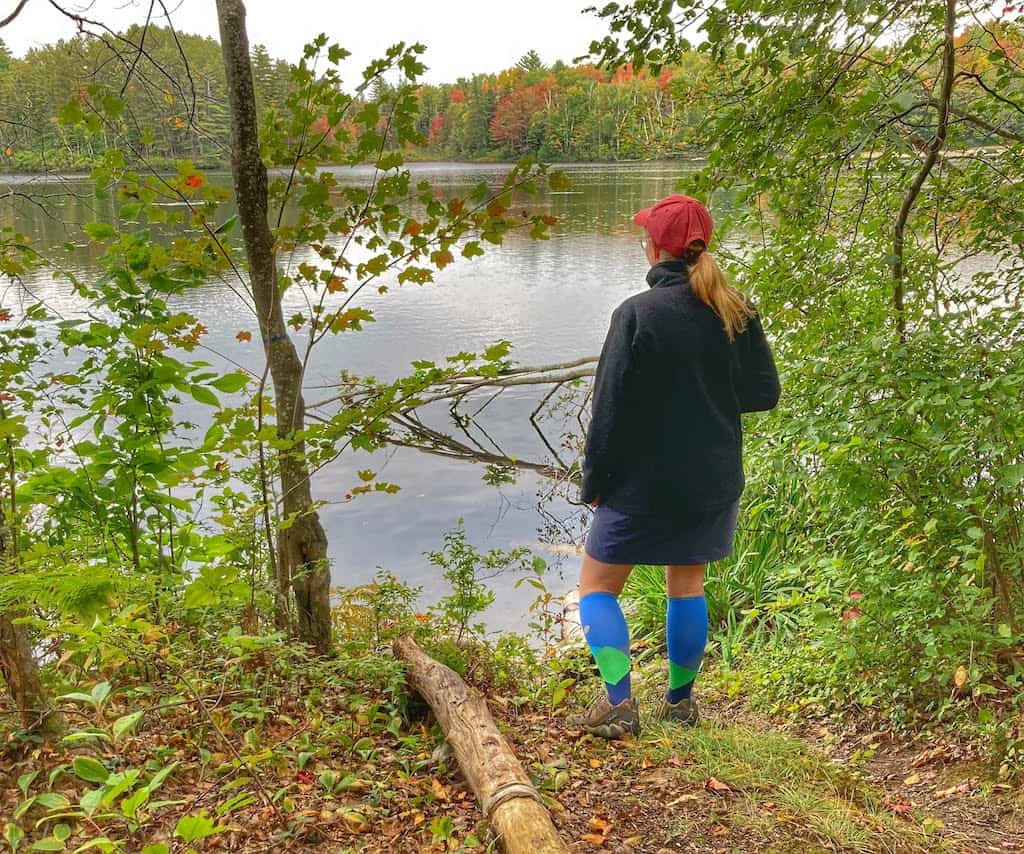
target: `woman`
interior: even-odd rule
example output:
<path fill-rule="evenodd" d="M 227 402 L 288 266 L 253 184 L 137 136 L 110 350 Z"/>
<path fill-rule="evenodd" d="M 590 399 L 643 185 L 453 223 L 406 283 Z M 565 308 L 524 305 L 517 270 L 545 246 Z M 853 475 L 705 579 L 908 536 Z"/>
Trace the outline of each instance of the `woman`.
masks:
<path fill-rule="evenodd" d="M 698 722 L 698 710 L 691 694 L 707 642 L 708 618 L 703 592 L 705 566 L 730 554 L 743 486 L 741 413 L 773 409 L 779 398 L 778 376 L 759 318 L 745 297 L 728 283 L 707 250 L 712 236 L 712 218 L 699 200 L 674 194 L 637 213 L 633 219 L 648 235 L 641 243 L 651 266 L 646 278 L 650 289 L 626 300 L 614 313 L 595 376 L 592 417 L 585 447 L 582 500 L 596 508 L 586 545 L 580 580 L 580 619 L 608 694 L 570 723 L 573 727 L 607 739 L 640 732 L 638 707 L 630 689 L 629 633 L 617 600 L 634 564 L 666 565 L 669 688 L 657 715 L 692 726 Z"/>

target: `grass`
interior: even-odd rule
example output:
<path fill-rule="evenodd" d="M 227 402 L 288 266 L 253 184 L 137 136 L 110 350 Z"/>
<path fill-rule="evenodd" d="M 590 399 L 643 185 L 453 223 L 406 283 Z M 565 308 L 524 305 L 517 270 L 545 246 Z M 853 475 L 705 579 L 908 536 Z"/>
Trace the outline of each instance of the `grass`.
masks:
<path fill-rule="evenodd" d="M 610 849 L 633 834 L 643 838 L 642 850 L 697 847 L 702 850 L 759 851 L 927 852 L 950 850 L 947 841 L 925 834 L 922 817 L 896 815 L 886 804 L 885 795 L 854 771 L 836 764 L 829 756 L 794 735 L 771 729 L 761 720 L 731 711 L 725 700 L 705 684 L 703 705 L 706 720 L 700 728 L 688 729 L 644 718 L 644 732 L 635 744 L 625 747 L 584 739 L 563 749 L 557 758 L 566 760 L 569 778 L 599 774 L 612 781 L 612 791 L 621 793 L 607 798 L 589 789 L 585 804 L 570 803 L 570 793 L 556 795 L 568 811 L 586 815 L 587 805 L 600 801 L 610 817 L 618 809 L 622 839 L 610 834 L 607 840 Z M 652 709 L 663 686 L 664 676 L 653 666 L 638 674 L 638 692 L 642 710 Z M 633 801 L 659 806 L 644 832 L 622 817 L 635 813 Z M 719 782 L 720 792 L 709 789 L 711 779 Z M 547 744 L 548 763 L 557 749 Z"/>

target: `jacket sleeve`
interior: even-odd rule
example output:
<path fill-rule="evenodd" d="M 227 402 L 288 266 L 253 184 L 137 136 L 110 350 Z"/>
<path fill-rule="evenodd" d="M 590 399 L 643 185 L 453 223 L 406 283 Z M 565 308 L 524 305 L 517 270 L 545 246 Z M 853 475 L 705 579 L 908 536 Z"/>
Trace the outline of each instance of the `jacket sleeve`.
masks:
<path fill-rule="evenodd" d="M 581 499 L 585 503 L 590 504 L 603 494 L 618 454 L 617 439 L 628 411 L 627 388 L 628 378 L 634 366 L 633 341 L 636 330 L 635 311 L 629 306 L 621 306 L 613 313 L 610 326 L 597 367 L 592 402 L 592 416 L 585 445 Z"/>
<path fill-rule="evenodd" d="M 738 391 L 741 412 L 769 411 L 777 405 L 780 395 L 780 386 L 776 366 L 759 317 L 756 313 L 750 320 L 738 343 L 738 349 L 741 369 Z"/>

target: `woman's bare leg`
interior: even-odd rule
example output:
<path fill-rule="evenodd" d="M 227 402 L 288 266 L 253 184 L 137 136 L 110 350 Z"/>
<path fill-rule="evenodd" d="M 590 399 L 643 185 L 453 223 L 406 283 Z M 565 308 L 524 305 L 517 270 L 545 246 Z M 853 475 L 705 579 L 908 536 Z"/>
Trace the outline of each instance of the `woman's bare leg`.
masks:
<path fill-rule="evenodd" d="M 704 583 L 706 564 L 695 564 L 693 565 L 671 565 L 666 567 L 666 580 L 668 596 L 673 598 L 692 597 L 704 596 Z"/>
<path fill-rule="evenodd" d="M 627 564 L 608 564 L 596 560 L 585 554 L 580 574 L 579 593 L 581 599 L 590 593 L 599 592 L 606 592 L 619 597 L 634 566 Z"/>

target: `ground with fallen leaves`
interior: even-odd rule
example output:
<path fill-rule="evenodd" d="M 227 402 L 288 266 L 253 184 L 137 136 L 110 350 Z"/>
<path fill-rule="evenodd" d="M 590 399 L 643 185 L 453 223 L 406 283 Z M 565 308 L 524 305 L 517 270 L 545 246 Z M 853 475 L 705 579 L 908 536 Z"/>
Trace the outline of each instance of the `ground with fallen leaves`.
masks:
<path fill-rule="evenodd" d="M 389 852 L 485 851 L 493 842 L 476 804 L 429 715 L 393 702 L 395 669 L 381 656 L 313 663 L 299 651 L 270 648 L 197 662 L 188 673 L 164 668 L 144 682 L 108 672 L 110 696 L 95 707 L 76 699 L 63 702 L 74 737 L 53 747 L 10 737 L 0 760 L 0 851 L 21 833 L 16 850 L 81 850 L 140 852 L 232 851 Z M 584 703 L 584 692 L 600 682 L 586 679 L 552 714 L 489 688 L 492 712 L 549 806 L 556 824 L 573 852 L 648 852 L 723 851 L 1024 852 L 1024 803 L 1020 791 L 1003 784 L 953 741 L 901 742 L 890 733 L 860 732 L 854 723 L 796 730 L 752 713 L 744 698 L 730 698 L 712 673 L 701 679 L 702 727 L 692 730 L 646 722 L 640 739 L 616 743 L 597 742 L 567 729 L 564 716 Z M 643 708 L 653 708 L 661 673 L 640 671 L 635 680 Z M 126 797 L 173 765 L 155 790 L 129 818 Z M 122 774 L 139 771 L 134 787 L 114 792 L 123 780 Z M 116 722 L 143 711 L 131 729 Z"/>
<path fill-rule="evenodd" d="M 705 680 L 702 702 L 705 723 L 695 731 L 668 724 L 647 724 L 639 740 L 612 745 L 553 731 L 546 720 L 525 715 L 507 723 L 519 753 L 543 779 L 564 775 L 552 795 L 554 820 L 575 851 L 659 852 L 682 851 L 780 852 L 815 851 L 911 852 L 920 851 L 995 852 L 1024 851 L 1024 798 L 1009 784 L 990 783 L 991 773 L 961 754 L 955 744 L 928 742 L 927 746 L 897 739 L 892 733 L 860 733 L 852 722 L 834 730 L 818 726 L 803 732 L 753 714 L 744 699 L 727 699 Z"/>

